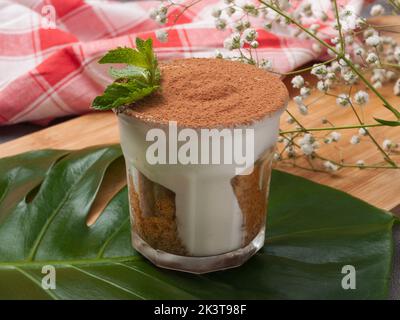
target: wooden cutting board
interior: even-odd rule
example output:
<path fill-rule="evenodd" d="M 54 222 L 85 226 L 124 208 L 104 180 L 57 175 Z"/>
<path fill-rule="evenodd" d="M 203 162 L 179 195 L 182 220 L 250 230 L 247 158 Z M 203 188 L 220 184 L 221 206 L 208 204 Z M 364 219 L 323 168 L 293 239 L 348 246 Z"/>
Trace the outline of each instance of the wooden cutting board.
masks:
<path fill-rule="evenodd" d="M 115 143 L 119 142 L 117 123 L 116 118 L 112 112 L 100 112 L 84 115 L 76 118 L 9 142 L 0 145 L 0 157 L 5 157 L 28 151 L 47 148 L 66 149 L 78 149 L 94 145 Z M 347 168 L 334 175 L 302 169 L 287 163 L 277 165 L 277 168 L 347 192 L 376 206 L 400 214 L 400 169 L 369 169 Z M 375 146 L 363 138 L 361 144 L 354 146 L 349 144 L 349 140 L 352 135 L 357 133 L 357 129 L 341 131 L 343 140 L 335 146 L 321 147 L 321 153 L 326 157 L 339 161 L 343 159 L 349 163 L 354 163 L 362 158 L 367 164 L 383 160 Z M 335 99 L 330 97 L 323 97 L 310 106 L 310 115 L 305 117 L 299 114 L 295 105 L 290 103 L 289 110 L 307 124 L 308 127 L 317 127 L 326 126 L 321 123 L 321 118 L 326 117 L 337 126 L 342 125 L 355 124 L 356 120 L 350 109 L 341 108 L 335 105 Z M 372 115 L 385 119 L 391 119 L 390 113 L 382 107 L 381 103 L 371 95 L 371 102 L 364 110 L 365 123 L 373 123 Z M 389 136 L 394 142 L 400 143 L 400 127 L 392 128 L 374 128 L 370 130 L 379 143 Z M 400 107 L 400 99 L 391 93 L 393 84 L 381 89 L 382 93 L 392 97 L 391 101 L 395 106 Z M 293 125 L 288 125 L 285 121 L 287 116 L 283 115 L 281 127 L 285 130 L 293 129 Z M 309 101 L 319 97 L 321 93 L 315 92 L 309 97 Z M 400 163 L 400 152 L 390 155 Z M 338 88 L 337 93 L 346 92 L 348 88 Z M 295 164 L 302 166 L 307 166 L 306 162 L 299 161 Z M 315 81 L 304 75 L 309 82 Z M 286 81 L 289 87 L 290 77 Z M 315 201 L 318 201 L 318 195 L 315 195 Z M 352 93 L 356 92 L 357 88 L 353 88 Z M 292 90 L 291 95 L 298 94 Z"/>

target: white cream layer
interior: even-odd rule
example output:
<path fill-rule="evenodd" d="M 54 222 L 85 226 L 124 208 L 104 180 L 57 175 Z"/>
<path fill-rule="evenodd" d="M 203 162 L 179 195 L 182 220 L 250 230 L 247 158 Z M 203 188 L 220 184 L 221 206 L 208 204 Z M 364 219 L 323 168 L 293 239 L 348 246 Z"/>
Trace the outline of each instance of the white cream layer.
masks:
<path fill-rule="evenodd" d="M 243 217 L 238 202 L 231 185 L 231 180 L 235 175 L 236 164 L 204 165 L 161 164 L 151 165 L 146 161 L 146 151 L 151 142 L 146 141 L 147 130 L 155 128 L 132 117 L 119 113 L 119 122 L 121 143 L 128 169 L 133 175 L 135 184 L 136 168 L 149 179 L 175 192 L 176 196 L 176 219 L 179 236 L 189 255 L 196 256 L 205 256 L 221 254 L 241 248 L 245 234 L 243 223 Z M 243 127 L 254 129 L 254 159 L 258 159 L 264 152 L 275 144 L 279 128 L 280 111 L 251 126 Z M 168 128 L 160 126 L 164 131 Z"/>

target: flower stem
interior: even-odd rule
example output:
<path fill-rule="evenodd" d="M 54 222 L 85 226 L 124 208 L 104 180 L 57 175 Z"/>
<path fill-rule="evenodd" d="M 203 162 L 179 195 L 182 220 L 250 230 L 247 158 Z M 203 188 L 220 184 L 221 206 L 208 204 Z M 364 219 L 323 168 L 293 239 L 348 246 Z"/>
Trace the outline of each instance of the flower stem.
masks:
<path fill-rule="evenodd" d="M 398 167 L 396 164 L 390 157 L 383 149 L 369 131 L 368 129 L 367 129 L 363 126 L 363 130 L 364 129 L 371 140 L 382 154 L 384 157 L 385 161 L 389 163 L 392 167 Z M 363 123 L 362 119 L 361 119 L 356 110 L 351 100 L 352 99 L 348 99 L 350 105 L 360 125 L 363 125 Z"/>
<path fill-rule="evenodd" d="M 300 132 L 324 131 L 341 130 L 362 128 L 375 127 L 380 127 L 385 126 L 382 124 L 365 124 L 361 125 L 351 125 L 347 126 L 327 127 L 322 127 L 312 128 L 308 128 L 304 130 L 298 129 L 300 130 L 295 130 L 281 131 L 280 134 L 288 134 Z"/>
<path fill-rule="evenodd" d="M 344 54 L 345 50 L 345 42 L 342 31 L 342 26 L 341 26 L 339 14 L 337 2 L 336 0 L 333 1 L 335 13 L 338 29 L 340 41 L 341 49 L 341 53 Z"/>

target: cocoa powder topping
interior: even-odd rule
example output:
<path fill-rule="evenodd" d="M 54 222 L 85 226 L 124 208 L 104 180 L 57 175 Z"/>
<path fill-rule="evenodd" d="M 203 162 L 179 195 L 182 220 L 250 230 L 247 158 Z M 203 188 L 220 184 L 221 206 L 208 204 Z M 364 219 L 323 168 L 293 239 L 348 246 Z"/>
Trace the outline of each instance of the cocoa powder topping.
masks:
<path fill-rule="evenodd" d="M 249 125 L 285 107 L 288 100 L 288 92 L 285 86 L 276 75 L 267 72 L 252 65 L 220 59 L 180 59 L 161 64 L 161 90 L 154 94 L 125 108 L 124 113 L 147 122 L 164 124 L 172 120 L 177 121 L 179 126 L 197 128 L 229 127 L 236 126 Z"/>

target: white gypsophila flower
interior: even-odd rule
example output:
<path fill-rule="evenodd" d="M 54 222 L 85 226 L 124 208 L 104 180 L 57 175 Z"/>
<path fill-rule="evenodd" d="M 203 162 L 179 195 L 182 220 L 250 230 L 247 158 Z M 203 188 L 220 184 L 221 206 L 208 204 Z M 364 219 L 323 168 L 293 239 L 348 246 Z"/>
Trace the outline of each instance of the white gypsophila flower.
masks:
<path fill-rule="evenodd" d="M 400 61 L 400 46 L 398 46 L 394 49 L 393 53 L 394 59 L 396 59 L 399 63 Z"/>
<path fill-rule="evenodd" d="M 336 80 L 336 74 L 333 72 L 328 72 L 326 76 L 327 79 L 332 80 Z"/>
<path fill-rule="evenodd" d="M 385 139 L 382 144 L 384 150 L 388 150 L 392 149 L 393 144 L 391 140 L 387 139 Z"/>
<path fill-rule="evenodd" d="M 395 80 L 397 75 L 396 74 L 394 71 L 388 70 L 385 73 L 385 80 L 388 81 L 393 81 Z"/>
<path fill-rule="evenodd" d="M 255 6 L 253 3 L 249 2 L 242 6 L 242 10 L 246 13 L 252 16 L 257 17 L 259 15 L 259 11 Z"/>
<path fill-rule="evenodd" d="M 332 44 L 334 44 L 335 45 L 340 44 L 340 38 L 338 37 L 333 37 L 331 40 Z"/>
<path fill-rule="evenodd" d="M 326 85 L 324 80 L 321 80 L 317 82 L 317 89 L 322 92 L 325 92 L 329 90 L 329 87 Z"/>
<path fill-rule="evenodd" d="M 353 135 L 350 140 L 350 143 L 354 145 L 359 143 L 360 141 L 360 137 L 357 135 Z"/>
<path fill-rule="evenodd" d="M 365 39 L 365 41 L 367 45 L 375 47 L 381 44 L 381 38 L 377 35 L 373 35 Z"/>
<path fill-rule="evenodd" d="M 281 143 L 285 141 L 284 137 L 280 136 L 279 136 L 277 140 L 278 143 Z"/>
<path fill-rule="evenodd" d="M 217 49 L 215 52 L 215 58 L 220 59 L 224 58 L 223 57 L 223 54 Z"/>
<path fill-rule="evenodd" d="M 224 48 L 229 50 L 233 50 L 233 43 L 231 35 L 230 37 L 226 38 L 223 43 Z"/>
<path fill-rule="evenodd" d="M 326 12 L 322 11 L 321 13 L 320 11 L 320 16 L 318 17 L 322 20 L 320 21 L 324 21 L 324 22 L 328 20 L 329 18 L 329 17 Z"/>
<path fill-rule="evenodd" d="M 354 48 L 354 54 L 359 56 L 363 56 L 365 54 L 365 50 L 362 47 L 358 46 Z"/>
<path fill-rule="evenodd" d="M 373 5 L 370 11 L 370 15 L 372 16 L 376 16 L 383 15 L 385 11 L 384 7 L 382 5 L 378 4 L 374 5 Z"/>
<path fill-rule="evenodd" d="M 307 87 L 302 87 L 300 90 L 300 95 L 305 98 L 309 96 L 311 92 L 311 89 Z"/>
<path fill-rule="evenodd" d="M 302 152 L 306 155 L 310 155 L 314 152 L 314 148 L 313 145 L 309 144 L 303 144 L 301 147 Z"/>
<path fill-rule="evenodd" d="M 342 75 L 342 79 L 343 77 L 344 81 L 350 84 L 354 84 L 358 79 L 358 77 L 353 71 L 349 70 L 350 71 L 344 72 Z"/>
<path fill-rule="evenodd" d="M 311 24 L 309 28 L 309 30 L 315 34 L 318 30 L 320 27 L 320 25 L 315 23 L 313 24 Z"/>
<path fill-rule="evenodd" d="M 317 64 L 318 65 L 314 65 L 311 71 L 311 75 L 312 74 L 316 76 L 320 79 L 324 79 L 326 76 L 328 72 L 327 67 L 325 65 Z"/>
<path fill-rule="evenodd" d="M 369 28 L 365 30 L 364 29 L 363 36 L 364 38 L 368 38 L 370 36 L 377 33 L 376 32 L 373 28 Z"/>
<path fill-rule="evenodd" d="M 239 33 L 235 33 L 231 35 L 231 36 L 224 40 L 224 47 L 229 50 L 239 49 L 243 47 L 244 43 L 244 42 Z"/>
<path fill-rule="evenodd" d="M 219 18 L 221 16 L 222 12 L 222 10 L 218 8 L 213 8 L 212 12 L 212 16 L 215 18 Z"/>
<path fill-rule="evenodd" d="M 246 29 L 243 33 L 244 40 L 248 43 L 250 43 L 255 40 L 258 36 L 258 34 L 256 30 L 252 28 L 248 28 L 250 29 Z"/>
<path fill-rule="evenodd" d="M 394 95 L 399 96 L 400 96 L 400 78 L 399 78 L 394 85 L 393 90 Z"/>
<path fill-rule="evenodd" d="M 293 124 L 295 122 L 293 118 L 290 116 L 286 119 L 286 122 L 289 124 Z"/>
<path fill-rule="evenodd" d="M 357 104 L 362 105 L 367 104 L 369 100 L 369 94 L 366 92 L 361 90 L 357 92 L 356 92 L 354 96 L 354 100 Z"/>
<path fill-rule="evenodd" d="M 339 106 L 346 107 L 349 105 L 349 96 L 346 94 L 339 94 L 339 95 L 336 100 L 336 104 Z"/>
<path fill-rule="evenodd" d="M 215 25 L 217 30 L 223 30 L 225 29 L 227 25 L 227 21 L 224 19 L 220 18 L 215 20 Z"/>
<path fill-rule="evenodd" d="M 166 24 L 168 20 L 166 15 L 161 13 L 159 14 L 155 17 L 155 21 L 160 24 L 162 25 Z"/>
<path fill-rule="evenodd" d="M 356 163 L 357 165 L 361 167 L 365 166 L 365 164 L 364 160 L 358 160 Z"/>
<path fill-rule="evenodd" d="M 332 138 L 328 137 L 325 137 L 324 139 L 324 143 L 327 144 L 331 144 L 333 142 Z"/>
<path fill-rule="evenodd" d="M 315 140 L 314 136 L 312 134 L 308 133 L 305 133 L 303 137 L 298 140 L 298 143 L 301 145 L 309 144 L 313 144 Z"/>
<path fill-rule="evenodd" d="M 373 69 L 373 74 L 371 78 L 371 82 L 374 82 L 379 81 L 384 82 L 385 80 L 385 71 L 384 69 L 380 69 L 377 68 Z"/>
<path fill-rule="evenodd" d="M 236 32 L 241 32 L 245 30 L 245 26 L 243 21 L 241 20 L 239 20 L 235 22 L 232 27 Z"/>
<path fill-rule="evenodd" d="M 157 39 L 161 42 L 163 42 L 163 43 L 168 41 L 168 33 L 164 30 L 157 30 L 155 33 Z"/>
<path fill-rule="evenodd" d="M 359 135 L 364 136 L 368 135 L 367 134 L 367 130 L 363 128 L 360 128 L 358 131 Z"/>
<path fill-rule="evenodd" d="M 366 58 L 366 62 L 370 64 L 376 63 L 378 60 L 378 56 L 374 53 L 372 52 L 368 54 Z"/>
<path fill-rule="evenodd" d="M 329 71 L 332 72 L 340 72 L 342 67 L 340 65 L 337 61 L 333 61 L 330 66 Z"/>
<path fill-rule="evenodd" d="M 293 144 L 292 140 L 291 140 L 287 138 L 285 140 L 284 138 L 284 143 L 285 147 L 292 146 Z"/>
<path fill-rule="evenodd" d="M 303 105 L 299 105 L 298 108 L 300 113 L 305 116 L 306 115 L 308 115 L 308 107 L 306 105 L 302 104 Z"/>
<path fill-rule="evenodd" d="M 360 24 L 360 21 L 355 13 L 354 7 L 348 6 L 346 8 L 339 13 L 341 26 L 342 28 L 342 32 L 346 33 L 350 31 L 354 30 L 358 28 Z"/>
<path fill-rule="evenodd" d="M 329 171 L 336 171 L 338 170 L 338 166 L 329 161 L 325 161 L 323 164 L 325 168 Z"/>
<path fill-rule="evenodd" d="M 321 45 L 319 43 L 315 43 L 315 41 L 312 45 L 312 47 L 311 47 L 314 52 L 317 53 L 321 53 L 322 49 Z"/>
<path fill-rule="evenodd" d="M 352 45 L 354 42 L 354 37 L 351 35 L 346 35 L 345 37 L 345 41 L 346 45 Z"/>
<path fill-rule="evenodd" d="M 230 6 L 231 7 L 227 7 L 225 10 L 226 14 L 230 17 L 236 12 L 236 9 L 234 7 Z"/>
<path fill-rule="evenodd" d="M 259 62 L 259 66 L 262 70 L 263 69 L 267 71 L 271 71 L 272 69 L 272 62 L 270 60 L 262 59 L 260 63 Z"/>
<path fill-rule="evenodd" d="M 394 39 L 392 37 L 386 36 L 381 36 L 382 43 L 387 45 L 391 45 Z"/>
<path fill-rule="evenodd" d="M 255 40 L 251 42 L 250 45 L 253 49 L 254 47 L 254 49 L 259 47 L 259 42 Z"/>
<path fill-rule="evenodd" d="M 168 9 L 165 5 L 161 4 L 158 8 L 159 13 L 167 15 L 166 14 L 168 13 Z"/>
<path fill-rule="evenodd" d="M 373 83 L 373 87 L 376 89 L 378 89 L 382 88 L 382 82 L 380 81 L 375 81 L 377 82 Z"/>
<path fill-rule="evenodd" d="M 298 106 L 303 104 L 303 97 L 299 95 L 294 97 L 293 96 L 293 100 Z"/>
<path fill-rule="evenodd" d="M 272 28 L 272 23 L 268 22 L 267 22 L 265 23 L 264 24 L 264 29 L 267 29 L 265 30 L 270 31 Z"/>
<path fill-rule="evenodd" d="M 302 2 L 300 9 L 303 15 L 307 17 L 311 17 L 313 14 L 312 6 L 311 3 L 304 2 L 303 4 Z"/>
<path fill-rule="evenodd" d="M 157 15 L 158 15 L 159 12 L 157 8 L 151 8 L 149 12 L 149 17 L 153 20 L 155 20 Z"/>
<path fill-rule="evenodd" d="M 332 141 L 337 142 L 340 140 L 341 136 L 342 135 L 338 132 L 332 132 L 331 131 L 330 136 L 332 140 Z"/>
<path fill-rule="evenodd" d="M 279 153 L 275 152 L 273 156 L 273 160 L 276 161 L 282 160 L 281 159 L 281 157 Z"/>
<path fill-rule="evenodd" d="M 296 156 L 296 152 L 294 148 L 291 146 L 287 148 L 286 147 L 286 152 L 288 157 L 291 158 L 295 157 Z"/>
<path fill-rule="evenodd" d="M 303 87 L 305 83 L 305 82 L 304 78 L 300 75 L 296 75 L 298 76 L 293 77 L 291 81 L 291 83 L 294 88 L 298 88 L 299 89 Z"/>

